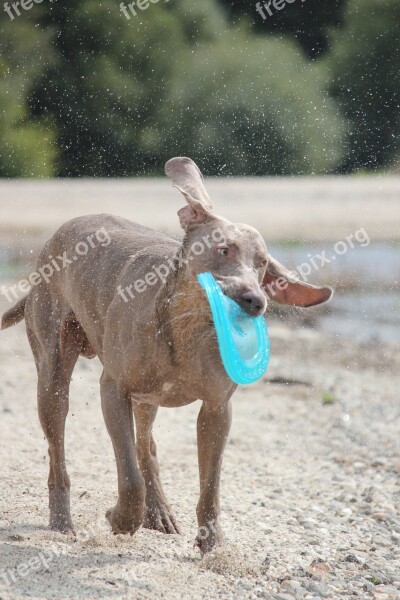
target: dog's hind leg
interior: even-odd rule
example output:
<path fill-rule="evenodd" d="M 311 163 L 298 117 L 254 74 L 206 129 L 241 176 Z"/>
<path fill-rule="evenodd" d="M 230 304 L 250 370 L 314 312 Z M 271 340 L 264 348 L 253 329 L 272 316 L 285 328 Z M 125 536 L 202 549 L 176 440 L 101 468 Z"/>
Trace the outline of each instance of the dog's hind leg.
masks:
<path fill-rule="evenodd" d="M 112 441 L 117 465 L 118 481 L 118 501 L 115 507 L 109 510 L 106 515 L 111 525 L 113 533 L 128 533 L 133 534 L 142 524 L 144 515 L 145 497 L 145 485 L 137 462 L 133 421 L 132 406 L 129 392 L 121 389 L 113 379 L 103 372 L 101 379 L 101 395 L 102 409 L 107 429 Z"/>
<path fill-rule="evenodd" d="M 38 373 L 38 407 L 40 422 L 48 442 L 50 465 L 48 483 L 49 491 L 50 529 L 65 533 L 72 532 L 73 528 L 70 512 L 70 482 L 66 467 L 64 442 L 65 424 L 69 406 L 69 386 L 72 373 L 80 352 L 80 346 L 77 342 L 74 328 L 69 328 L 68 307 L 52 306 L 48 296 L 44 293 L 37 302 L 29 307 L 27 323 L 28 338 L 34 355 Z"/>
<path fill-rule="evenodd" d="M 147 404 L 134 404 L 134 410 L 137 438 L 137 452 L 139 464 L 146 486 L 146 506 L 143 524 L 145 528 L 156 530 L 168 534 L 173 534 L 180 533 L 180 529 L 176 522 L 165 496 L 159 477 L 159 466 L 157 458 L 156 446 L 152 434 L 152 427 L 159 407 Z"/>

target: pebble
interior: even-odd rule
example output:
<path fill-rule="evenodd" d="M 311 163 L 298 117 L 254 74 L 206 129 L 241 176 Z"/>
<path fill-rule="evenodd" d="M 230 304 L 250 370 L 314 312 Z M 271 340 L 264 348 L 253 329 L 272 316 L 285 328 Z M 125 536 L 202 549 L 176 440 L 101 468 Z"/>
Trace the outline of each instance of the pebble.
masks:
<path fill-rule="evenodd" d="M 331 570 L 330 566 L 326 563 L 318 561 L 315 561 L 305 569 L 306 573 L 311 576 L 320 579 L 328 578 Z"/>
<path fill-rule="evenodd" d="M 307 536 L 304 537 L 304 542 L 310 545 L 319 545 L 320 543 L 317 539 Z"/>
<path fill-rule="evenodd" d="M 378 521 L 386 521 L 388 518 L 389 520 L 389 515 L 387 513 L 381 512 L 376 512 L 371 515 L 372 517 L 373 518 Z"/>
<path fill-rule="evenodd" d="M 328 588 L 325 584 L 317 582 L 311 581 L 305 584 L 306 590 L 315 594 L 318 594 L 320 597 L 325 598 L 329 596 L 330 592 Z"/>
<path fill-rule="evenodd" d="M 350 554 L 346 556 L 346 561 L 348 562 L 360 564 L 363 564 L 364 561 L 360 558 L 354 554 Z"/>
<path fill-rule="evenodd" d="M 378 585 L 379 586 L 375 586 L 375 588 L 374 593 L 379 594 L 385 594 L 389 598 L 395 598 L 399 597 L 400 599 L 400 590 L 390 586 Z"/>
<path fill-rule="evenodd" d="M 374 587 L 374 585 L 370 582 L 364 582 L 363 586 L 363 590 L 367 592 L 371 591 Z"/>
<path fill-rule="evenodd" d="M 252 590 L 254 586 L 253 586 L 252 582 L 243 580 L 241 580 L 239 584 L 242 589 L 248 590 Z"/>
<path fill-rule="evenodd" d="M 353 512 L 351 508 L 347 507 L 341 510 L 341 513 L 346 516 L 354 514 L 353 513 Z"/>
<path fill-rule="evenodd" d="M 281 589 L 288 593 L 292 595 L 297 599 L 295 600 L 301 599 L 305 595 L 305 591 L 304 589 L 298 581 L 294 580 L 284 580 L 281 585 Z"/>

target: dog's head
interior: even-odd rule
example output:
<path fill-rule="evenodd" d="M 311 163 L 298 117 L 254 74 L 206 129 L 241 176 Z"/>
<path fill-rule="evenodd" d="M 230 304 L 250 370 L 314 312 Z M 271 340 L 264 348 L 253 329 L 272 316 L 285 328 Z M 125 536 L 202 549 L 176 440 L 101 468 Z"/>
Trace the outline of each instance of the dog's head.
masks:
<path fill-rule="evenodd" d="M 186 199 L 187 205 L 178 211 L 181 224 L 185 232 L 184 245 L 186 268 L 188 276 L 194 278 L 201 272 L 211 272 L 222 288 L 225 294 L 234 300 L 250 315 L 259 316 L 265 312 L 268 297 L 279 303 L 304 307 L 313 306 L 329 300 L 333 293 L 330 287 L 315 287 L 300 281 L 287 269 L 269 255 L 263 238 L 256 229 L 248 225 L 232 223 L 214 213 L 212 203 L 205 188 L 202 175 L 196 164 L 191 159 L 184 157 L 176 157 L 167 162 L 165 168 L 166 173 Z"/>

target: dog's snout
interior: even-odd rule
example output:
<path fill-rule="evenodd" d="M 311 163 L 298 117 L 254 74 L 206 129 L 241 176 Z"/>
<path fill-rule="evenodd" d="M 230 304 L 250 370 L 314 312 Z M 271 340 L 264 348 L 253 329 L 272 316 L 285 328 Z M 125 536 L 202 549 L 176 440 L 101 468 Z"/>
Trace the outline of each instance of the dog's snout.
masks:
<path fill-rule="evenodd" d="M 266 306 L 266 301 L 265 297 L 261 293 L 256 290 L 252 289 L 248 289 L 241 294 L 240 301 L 239 303 L 245 311 L 249 314 L 253 316 L 258 316 L 264 313 Z"/>

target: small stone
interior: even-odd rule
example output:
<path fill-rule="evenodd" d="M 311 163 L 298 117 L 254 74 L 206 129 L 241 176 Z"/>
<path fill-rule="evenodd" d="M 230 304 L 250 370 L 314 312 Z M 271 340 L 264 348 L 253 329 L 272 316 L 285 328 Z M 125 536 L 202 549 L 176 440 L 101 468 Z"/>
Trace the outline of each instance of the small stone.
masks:
<path fill-rule="evenodd" d="M 313 519 L 304 519 L 300 520 L 299 518 L 299 524 L 306 529 L 310 530 L 314 530 L 316 528 L 317 524 L 317 522 Z"/>
<path fill-rule="evenodd" d="M 304 542 L 310 545 L 314 545 L 315 546 L 320 544 L 320 542 L 314 538 L 307 536 L 304 537 Z"/>
<path fill-rule="evenodd" d="M 264 560 L 262 564 L 261 570 L 265 573 L 266 572 L 269 570 L 271 563 L 271 559 L 267 556 Z"/>
<path fill-rule="evenodd" d="M 293 600 L 294 598 L 294 596 L 290 594 L 282 593 L 280 593 L 274 596 L 275 600 Z"/>
<path fill-rule="evenodd" d="M 8 536 L 8 540 L 18 542 L 24 541 L 24 537 L 22 535 L 18 534 L 12 534 Z"/>
<path fill-rule="evenodd" d="M 372 517 L 373 518 L 378 521 L 386 521 L 389 517 L 390 516 L 386 513 L 382 512 L 376 512 L 371 515 Z"/>
<path fill-rule="evenodd" d="M 363 564 L 363 562 L 360 558 L 353 554 L 348 554 L 350 555 L 347 555 L 345 560 L 348 562 L 360 564 Z"/>
<path fill-rule="evenodd" d="M 341 513 L 346 516 L 351 515 L 352 515 L 353 512 L 351 508 L 347 507 L 341 510 Z"/>
<path fill-rule="evenodd" d="M 366 465 L 362 462 L 360 461 L 356 461 L 355 463 L 354 461 L 353 467 L 358 470 L 360 470 L 364 469 Z"/>
<path fill-rule="evenodd" d="M 248 591 L 252 589 L 253 589 L 253 584 L 250 582 L 245 580 L 241 580 L 239 584 L 241 588 L 246 590 Z"/>
<path fill-rule="evenodd" d="M 328 588 L 325 584 L 318 582 L 311 581 L 306 583 L 306 587 L 307 591 L 308 591 L 319 596 L 323 598 L 328 597 L 330 592 L 329 592 Z"/>
<path fill-rule="evenodd" d="M 304 570 L 309 575 L 318 579 L 324 579 L 328 578 L 331 571 L 331 568 L 329 564 L 324 562 L 317 562 L 315 561 Z"/>
<path fill-rule="evenodd" d="M 297 600 L 301 599 L 305 595 L 305 591 L 299 582 L 294 580 L 284 580 L 281 585 L 281 589 L 286 592 L 293 595 L 296 599 Z"/>
<path fill-rule="evenodd" d="M 385 595 L 388 600 L 391 599 L 397 599 L 399 596 L 398 591 L 394 588 L 390 586 L 380 585 L 376 586 L 373 593 L 376 594 L 381 594 Z"/>

